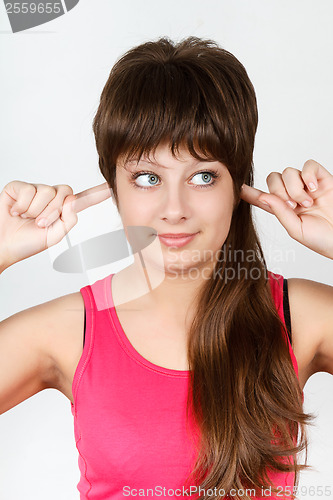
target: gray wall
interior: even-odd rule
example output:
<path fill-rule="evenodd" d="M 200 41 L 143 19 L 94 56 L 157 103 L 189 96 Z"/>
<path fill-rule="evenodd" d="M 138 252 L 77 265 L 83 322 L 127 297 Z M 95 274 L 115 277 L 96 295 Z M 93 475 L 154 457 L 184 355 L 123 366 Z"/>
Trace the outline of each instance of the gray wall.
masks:
<path fill-rule="evenodd" d="M 307 159 L 314 158 L 333 173 L 332 127 L 333 105 L 332 25 L 333 5 L 330 0 L 259 1 L 191 0 L 162 2 L 125 0 L 121 2 L 82 0 L 73 10 L 49 23 L 21 33 L 11 34 L 3 3 L 0 4 L 0 38 L 2 69 L 1 85 L 0 188 L 13 179 L 48 184 L 70 184 L 75 193 L 104 181 L 99 172 L 91 125 L 101 91 L 115 60 L 129 48 L 143 41 L 165 35 L 178 39 L 191 35 L 213 38 L 238 57 L 246 67 L 256 89 L 260 116 L 255 152 L 255 186 L 266 191 L 266 177 L 271 170 L 280 172 L 289 165 L 300 170 Z M 0 417 L 0 498 L 11 500 L 22 498 L 26 500 L 73 500 L 79 497 L 76 487 L 79 477 L 69 400 L 55 390 L 46 390 L 15 407 Z M 5 270 L 0 279 L 0 320 L 21 310 L 71 292 L 125 266 L 130 260 L 78 275 L 57 273 L 52 267 L 53 259 L 66 248 L 67 243 L 62 242 L 57 246 Z M 299 498 L 311 500 L 318 495 L 311 487 L 332 486 L 333 459 L 330 452 L 333 448 L 331 428 L 333 407 L 333 379 L 329 374 L 319 373 L 310 378 L 305 388 L 305 409 L 318 415 L 310 434 L 309 462 L 315 469 L 301 475 Z M 257 222 L 270 270 L 288 277 L 301 277 L 332 285 L 332 262 L 292 240 L 274 216 L 255 207 Z M 79 222 L 69 234 L 73 244 L 122 226 L 112 202 L 108 200 L 79 214 Z"/>

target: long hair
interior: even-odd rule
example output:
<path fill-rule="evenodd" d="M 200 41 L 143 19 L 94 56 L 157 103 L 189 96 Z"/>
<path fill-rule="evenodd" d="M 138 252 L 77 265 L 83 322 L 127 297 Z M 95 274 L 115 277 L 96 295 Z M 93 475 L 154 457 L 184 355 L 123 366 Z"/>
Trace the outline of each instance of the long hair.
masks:
<path fill-rule="evenodd" d="M 226 491 L 253 488 L 256 493 L 269 486 L 272 492 L 278 491 L 270 481 L 267 470 L 295 473 L 295 485 L 299 480 L 299 471 L 310 466 L 298 463 L 297 454 L 303 450 L 307 451 L 308 444 L 306 426 L 314 416 L 303 412 L 302 392 L 291 360 L 286 337 L 286 328 L 277 311 L 270 288 L 266 263 L 253 220 L 250 205 L 239 197 L 243 182 L 253 187 L 253 151 L 258 119 L 255 91 L 245 69 L 238 59 L 213 41 L 192 36 L 175 43 L 166 37 L 144 43 L 126 52 L 114 65 L 102 93 L 93 125 L 101 172 L 114 192 L 117 205 L 116 176 L 116 163 L 121 154 L 128 160 L 156 150 L 158 145 L 167 140 L 173 156 L 183 144 L 195 159 L 221 161 L 231 174 L 236 202 L 229 232 L 220 252 L 223 257 L 217 261 L 209 279 L 205 280 L 197 296 L 198 307 L 188 335 L 188 356 L 190 379 L 187 402 L 187 416 L 194 415 L 198 430 L 197 459 L 187 480 L 205 490 L 216 488 Z M 205 492 L 200 498 L 206 500 L 212 496 Z"/>

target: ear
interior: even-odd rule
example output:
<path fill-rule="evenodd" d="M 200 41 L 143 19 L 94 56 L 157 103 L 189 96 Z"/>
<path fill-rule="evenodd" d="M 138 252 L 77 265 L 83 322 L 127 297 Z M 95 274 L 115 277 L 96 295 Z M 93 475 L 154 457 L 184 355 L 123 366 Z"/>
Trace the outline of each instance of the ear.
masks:
<path fill-rule="evenodd" d="M 118 205 L 114 191 L 114 189 L 113 191 L 111 187 L 110 186 L 111 198 L 113 203 L 119 212 L 119 210 Z"/>
<path fill-rule="evenodd" d="M 239 200 L 235 199 L 234 198 L 233 208 L 233 212 L 237 209 L 241 201 L 241 198 L 237 199 Z"/>
<path fill-rule="evenodd" d="M 111 199 L 113 203 L 114 204 L 116 205 L 115 197 L 114 192 L 110 185 L 108 181 L 107 180 L 107 184 L 109 188 L 111 196 Z"/>
<path fill-rule="evenodd" d="M 116 205 L 116 202 L 114 193 L 112 189 L 113 188 L 110 188 L 111 196 L 113 204 Z"/>

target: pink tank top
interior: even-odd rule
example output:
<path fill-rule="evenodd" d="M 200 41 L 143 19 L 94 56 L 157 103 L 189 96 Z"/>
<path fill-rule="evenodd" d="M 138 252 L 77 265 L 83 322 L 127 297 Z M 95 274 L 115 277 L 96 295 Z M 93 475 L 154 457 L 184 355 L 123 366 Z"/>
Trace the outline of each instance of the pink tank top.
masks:
<path fill-rule="evenodd" d="M 80 480 L 77 487 L 80 493 L 80 500 L 119 500 L 129 496 L 140 496 L 176 498 L 188 496 L 183 484 L 194 463 L 195 457 L 194 445 L 186 426 L 186 400 L 190 372 L 161 367 L 152 363 L 139 354 L 131 344 L 121 326 L 111 297 L 111 281 L 113 274 L 80 289 L 86 308 L 86 330 L 84 348 L 73 378 L 73 388 L 74 406 L 71 402 L 71 409 L 74 420 L 74 430 L 80 473 Z M 283 276 L 268 272 L 273 295 L 280 317 L 284 322 L 283 303 Z M 288 486 L 293 492 L 294 474 L 273 473 L 269 477 L 282 489 Z M 298 377 L 297 362 L 288 339 L 289 351 L 295 371 Z M 281 495 L 271 496 L 266 491 L 262 498 L 289 498 Z M 193 491 L 187 490 L 188 495 L 197 493 L 193 484 Z"/>

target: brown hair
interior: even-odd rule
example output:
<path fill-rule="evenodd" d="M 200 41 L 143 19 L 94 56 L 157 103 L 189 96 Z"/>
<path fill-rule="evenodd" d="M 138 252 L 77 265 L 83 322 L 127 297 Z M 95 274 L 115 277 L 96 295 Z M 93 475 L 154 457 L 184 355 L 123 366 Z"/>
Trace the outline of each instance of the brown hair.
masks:
<path fill-rule="evenodd" d="M 122 154 L 127 160 L 155 150 L 160 143 L 167 141 L 174 157 L 180 145 L 185 145 L 195 159 L 219 161 L 226 165 L 232 177 L 237 204 L 234 210 L 229 233 L 221 249 L 225 257 L 216 263 L 214 271 L 199 291 L 197 311 L 189 332 L 188 353 L 190 376 L 187 410 L 193 414 L 200 430 L 196 462 L 187 480 L 205 490 L 215 488 L 226 490 L 252 488 L 258 495 L 262 487 L 272 486 L 272 492 L 278 492 L 266 474 L 268 467 L 274 471 L 295 472 L 296 485 L 299 480 L 299 471 L 310 466 L 297 463 L 297 454 L 305 449 L 307 462 L 307 445 L 306 426 L 314 416 L 303 412 L 302 392 L 290 356 L 286 339 L 287 331 L 279 316 L 269 287 L 266 262 L 252 218 L 251 205 L 240 198 L 240 190 L 243 183 L 253 186 L 253 148 L 258 119 L 255 92 L 245 69 L 236 57 L 211 40 L 205 40 L 191 36 L 176 44 L 166 37 L 144 43 L 128 51 L 114 65 L 103 91 L 93 125 L 101 172 L 113 190 L 118 205 L 116 186 L 116 161 Z M 198 497 L 207 500 L 211 496 L 206 493 Z M 246 494 L 234 498 L 251 498 Z M 243 257 L 251 254 L 251 259 Z"/>

